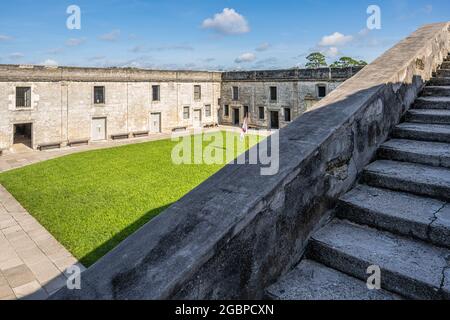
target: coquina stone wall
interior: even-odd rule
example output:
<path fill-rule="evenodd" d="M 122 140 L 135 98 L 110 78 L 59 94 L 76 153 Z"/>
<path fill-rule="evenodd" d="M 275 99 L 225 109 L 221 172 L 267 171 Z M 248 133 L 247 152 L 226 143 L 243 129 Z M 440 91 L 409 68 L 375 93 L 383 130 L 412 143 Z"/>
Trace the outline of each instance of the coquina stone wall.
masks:
<path fill-rule="evenodd" d="M 221 73 L 201 72 L 149 71 L 145 70 L 112 68 L 108 69 L 25 66 L 16 66 L 0 65 L 0 148 L 9 148 L 13 143 L 13 134 L 14 124 L 32 123 L 32 143 L 34 148 L 41 144 L 59 142 L 66 143 L 71 140 L 91 139 L 92 118 L 106 117 L 106 130 L 108 139 L 113 134 L 129 133 L 149 130 L 150 113 L 161 113 L 161 132 L 168 132 L 177 127 L 193 127 L 193 110 L 202 110 L 202 123 L 218 123 L 218 114 L 221 85 Z M 31 87 L 31 108 L 16 108 L 16 87 Z M 105 86 L 105 103 L 101 105 L 94 105 L 94 86 Z M 152 101 L 152 85 L 160 85 L 160 101 Z M 194 99 L 194 85 L 201 85 L 201 100 Z M 190 119 L 183 119 L 183 110 L 186 106 L 190 108 Z M 209 117 L 205 111 L 205 105 L 211 105 L 211 113 Z"/>
<path fill-rule="evenodd" d="M 233 109 L 239 109 L 240 123 L 243 122 L 245 107 L 248 107 L 248 124 L 258 128 L 271 129 L 271 112 L 278 112 L 279 127 L 284 127 L 301 115 L 322 99 L 319 95 L 319 86 L 325 87 L 325 95 L 329 94 L 345 81 L 353 76 L 363 68 L 361 67 L 349 67 L 347 68 L 290 69 L 286 70 L 256 71 L 228 72 L 223 74 L 223 78 L 221 94 L 222 98 L 219 114 L 220 122 L 224 124 L 234 125 Z M 270 98 L 270 87 L 277 87 L 277 100 L 273 102 Z M 233 98 L 233 87 L 238 88 L 238 100 Z M 291 121 L 286 121 L 285 115 L 286 109 L 290 110 Z M 260 119 L 259 108 L 264 108 L 264 117 Z M 227 116 L 224 106 L 228 106 L 229 111 Z"/>
<path fill-rule="evenodd" d="M 249 105 L 250 124 L 270 129 L 269 116 L 264 120 L 258 120 L 258 105 L 266 108 L 267 112 L 279 111 L 280 127 L 288 124 L 284 119 L 283 108 L 291 107 L 291 121 L 302 114 L 310 106 L 320 100 L 317 96 L 317 84 L 327 85 L 327 93 L 331 92 L 343 81 L 357 72 L 359 68 L 334 69 L 284 70 L 249 72 L 231 72 L 223 74 L 219 72 L 164 71 L 112 68 L 107 69 L 0 65 L 0 149 L 10 147 L 14 141 L 14 124 L 32 123 L 32 147 L 35 148 L 42 144 L 61 142 L 63 146 L 70 141 L 92 139 L 93 118 L 106 118 L 106 138 L 112 135 L 150 130 L 150 114 L 154 113 L 161 114 L 161 131 L 166 133 L 175 128 L 182 127 L 190 128 L 194 126 L 194 110 L 201 112 L 201 125 L 221 124 L 232 125 L 231 116 L 224 117 L 224 105 L 241 109 L 238 125 L 242 125 L 244 116 L 243 105 Z M 16 108 L 16 87 L 31 87 L 31 108 Z M 94 86 L 105 86 L 105 103 L 101 105 L 94 104 Z M 279 100 L 275 103 L 267 100 L 270 85 L 279 87 Z M 231 101 L 231 86 L 238 86 L 241 91 L 241 100 Z M 160 101 L 152 101 L 152 85 L 160 85 Z M 201 99 L 194 99 L 194 85 L 201 85 Z M 189 118 L 185 119 L 183 114 L 185 106 L 190 108 Z M 211 113 L 206 113 L 206 106 L 211 106 Z"/>

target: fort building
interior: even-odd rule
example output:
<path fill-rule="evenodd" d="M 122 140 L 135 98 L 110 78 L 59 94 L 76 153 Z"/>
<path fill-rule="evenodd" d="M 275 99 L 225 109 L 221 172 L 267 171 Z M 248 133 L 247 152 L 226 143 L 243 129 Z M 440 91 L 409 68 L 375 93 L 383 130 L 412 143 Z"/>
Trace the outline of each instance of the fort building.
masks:
<path fill-rule="evenodd" d="M 220 125 L 241 126 L 247 114 L 250 127 L 275 129 L 283 127 L 300 115 L 344 81 L 361 69 L 355 68 L 329 69 L 331 68 L 232 72 L 176 71 L 164 71 L 127 68 L 94 68 L 0 65 L 0 149 L 7 149 L 16 144 L 22 144 L 33 149 L 71 145 L 113 139 L 135 137 L 181 130 Z"/>

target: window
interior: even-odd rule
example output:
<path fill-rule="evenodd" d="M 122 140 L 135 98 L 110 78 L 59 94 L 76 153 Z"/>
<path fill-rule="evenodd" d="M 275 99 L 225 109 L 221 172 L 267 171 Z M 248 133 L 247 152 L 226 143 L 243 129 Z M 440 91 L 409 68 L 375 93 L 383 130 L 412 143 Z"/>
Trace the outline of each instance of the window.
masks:
<path fill-rule="evenodd" d="M 160 101 L 160 86 L 158 85 L 153 85 L 152 88 L 152 100 L 155 101 Z"/>
<path fill-rule="evenodd" d="M 277 87 L 270 87 L 270 100 L 273 101 L 277 101 Z"/>
<path fill-rule="evenodd" d="M 197 100 L 201 100 L 201 86 L 199 85 L 195 85 L 194 88 L 194 99 Z"/>
<path fill-rule="evenodd" d="M 183 119 L 189 119 L 190 117 L 190 108 L 189 106 L 185 106 L 183 109 Z"/>
<path fill-rule="evenodd" d="M 95 87 L 94 88 L 94 104 L 104 104 L 105 102 L 105 87 L 103 86 L 97 86 Z"/>
<path fill-rule="evenodd" d="M 235 86 L 232 89 L 232 95 L 233 101 L 235 101 L 239 100 L 239 87 Z"/>
<path fill-rule="evenodd" d="M 289 108 L 284 108 L 284 116 L 285 122 L 290 122 L 291 120 L 291 109 Z"/>
<path fill-rule="evenodd" d="M 205 105 L 205 117 L 211 117 L 211 105 Z"/>
<path fill-rule="evenodd" d="M 249 113 L 249 107 L 248 106 L 244 106 L 244 117 L 248 117 Z"/>
<path fill-rule="evenodd" d="M 318 85 L 317 88 L 317 93 L 319 98 L 324 98 L 327 94 L 327 90 L 325 85 Z"/>
<path fill-rule="evenodd" d="M 31 87 L 17 87 L 16 90 L 16 108 L 31 108 Z"/>
<path fill-rule="evenodd" d="M 226 105 L 224 107 L 224 115 L 225 117 L 229 117 L 229 107 L 230 106 Z"/>
<path fill-rule="evenodd" d="M 264 120 L 265 118 L 265 108 L 263 107 L 259 107 L 259 118 L 260 120 Z"/>

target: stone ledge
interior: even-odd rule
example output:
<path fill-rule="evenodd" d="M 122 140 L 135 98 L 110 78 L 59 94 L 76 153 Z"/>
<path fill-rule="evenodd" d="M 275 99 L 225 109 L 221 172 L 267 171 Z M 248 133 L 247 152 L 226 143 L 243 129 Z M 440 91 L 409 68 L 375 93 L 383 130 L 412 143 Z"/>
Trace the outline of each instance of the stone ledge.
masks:
<path fill-rule="evenodd" d="M 140 229 L 83 274 L 83 291 L 61 290 L 53 299 L 255 299 L 263 297 L 265 289 L 297 264 L 302 256 L 311 234 L 327 211 L 335 206 L 337 198 L 348 190 L 417 96 L 425 83 L 450 51 L 449 22 L 424 26 L 394 47 L 326 97 L 314 108 L 280 131 L 280 170 L 276 176 L 261 176 L 259 165 L 229 165 Z"/>

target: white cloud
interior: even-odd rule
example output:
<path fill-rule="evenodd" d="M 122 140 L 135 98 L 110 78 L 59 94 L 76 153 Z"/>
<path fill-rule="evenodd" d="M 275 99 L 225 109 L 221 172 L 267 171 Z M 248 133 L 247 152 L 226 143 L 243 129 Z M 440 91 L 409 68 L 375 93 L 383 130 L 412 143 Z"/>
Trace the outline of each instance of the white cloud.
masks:
<path fill-rule="evenodd" d="M 244 16 L 238 13 L 234 9 L 224 8 L 223 12 L 215 14 L 213 18 L 209 18 L 203 21 L 202 27 L 206 29 L 211 29 L 219 33 L 228 35 L 235 34 L 240 34 L 247 33 L 251 30 L 248 23 Z"/>
<path fill-rule="evenodd" d="M 239 63 L 243 63 L 250 62 L 254 61 L 256 58 L 255 54 L 251 53 L 245 53 L 239 56 L 239 57 L 235 59 L 235 62 L 239 64 Z"/>
<path fill-rule="evenodd" d="M 338 48 L 336 47 L 331 47 L 327 49 L 324 53 L 327 57 L 332 58 L 333 58 L 337 57 L 340 53 Z"/>
<path fill-rule="evenodd" d="M 42 64 L 40 65 L 49 66 L 57 66 L 59 65 L 58 62 L 52 59 L 48 59 L 43 62 L 39 64 Z"/>
<path fill-rule="evenodd" d="M 99 39 L 105 41 L 109 41 L 114 42 L 112 41 L 117 41 L 120 36 L 121 32 L 121 31 L 117 29 L 105 34 L 104 34 L 100 36 L 99 35 Z"/>
<path fill-rule="evenodd" d="M 271 46 L 268 42 L 265 42 L 261 44 L 254 50 L 261 52 L 268 50 Z"/>
<path fill-rule="evenodd" d="M 11 37 L 6 35 L 0 34 L 0 41 L 8 41 L 13 39 Z"/>
<path fill-rule="evenodd" d="M 9 56 L 10 60 L 11 59 L 17 60 L 25 57 L 25 55 L 23 53 L 19 52 L 14 52 L 16 53 L 11 53 Z"/>
<path fill-rule="evenodd" d="M 84 38 L 71 38 L 66 41 L 66 45 L 71 47 L 75 47 L 80 45 L 84 43 L 87 40 Z"/>
<path fill-rule="evenodd" d="M 338 32 L 336 32 L 331 35 L 323 37 L 319 44 L 321 46 L 339 46 L 344 45 L 352 41 L 353 40 L 353 36 L 349 35 L 344 35 Z"/>

